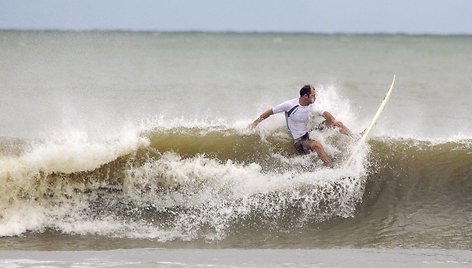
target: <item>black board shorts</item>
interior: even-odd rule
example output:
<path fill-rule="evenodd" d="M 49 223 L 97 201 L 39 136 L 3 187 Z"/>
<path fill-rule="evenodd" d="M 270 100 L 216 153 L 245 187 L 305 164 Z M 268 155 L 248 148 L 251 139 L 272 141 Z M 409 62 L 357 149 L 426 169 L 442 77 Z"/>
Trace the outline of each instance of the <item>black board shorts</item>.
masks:
<path fill-rule="evenodd" d="M 310 147 L 311 142 L 309 138 L 309 136 L 308 132 L 301 137 L 294 140 L 294 146 L 297 151 L 301 154 L 306 154 L 310 153 L 311 149 L 311 145 Z"/>

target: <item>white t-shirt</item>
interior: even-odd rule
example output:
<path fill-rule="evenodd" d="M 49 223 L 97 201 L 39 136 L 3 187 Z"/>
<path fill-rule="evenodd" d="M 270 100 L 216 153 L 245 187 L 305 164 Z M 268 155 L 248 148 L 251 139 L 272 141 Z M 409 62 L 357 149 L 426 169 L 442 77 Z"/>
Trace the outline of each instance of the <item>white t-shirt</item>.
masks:
<path fill-rule="evenodd" d="M 287 127 L 292 138 L 295 139 L 300 138 L 308 132 L 307 126 L 309 121 L 310 111 L 314 111 L 321 116 L 325 111 L 318 105 L 314 104 L 310 104 L 306 106 L 301 106 L 299 103 L 299 98 L 294 98 L 296 99 L 289 100 L 282 103 L 273 107 L 272 110 L 274 114 L 282 112 L 285 112 Z"/>

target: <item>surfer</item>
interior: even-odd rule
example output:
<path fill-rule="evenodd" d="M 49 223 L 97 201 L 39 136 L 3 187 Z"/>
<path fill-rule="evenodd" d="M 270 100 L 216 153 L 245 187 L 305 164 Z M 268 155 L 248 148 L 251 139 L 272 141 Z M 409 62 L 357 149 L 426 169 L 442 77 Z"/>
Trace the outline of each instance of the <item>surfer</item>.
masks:
<path fill-rule="evenodd" d="M 329 167 L 333 166 L 332 161 L 325 151 L 322 144 L 318 141 L 310 139 L 308 131 L 308 126 L 310 111 L 313 111 L 325 119 L 319 126 L 319 130 L 326 127 L 331 128 L 338 128 L 342 134 L 350 135 L 350 130 L 340 121 L 336 120 L 334 116 L 327 111 L 323 110 L 320 106 L 315 104 L 316 96 L 316 90 L 314 86 L 310 85 L 305 85 L 300 90 L 300 97 L 286 101 L 264 112 L 253 122 L 248 127 L 252 129 L 265 119 L 274 114 L 278 113 L 285 112 L 286 122 L 289 133 L 293 140 L 294 146 L 299 153 L 303 154 L 307 154 L 311 151 L 316 152 L 325 165 Z"/>

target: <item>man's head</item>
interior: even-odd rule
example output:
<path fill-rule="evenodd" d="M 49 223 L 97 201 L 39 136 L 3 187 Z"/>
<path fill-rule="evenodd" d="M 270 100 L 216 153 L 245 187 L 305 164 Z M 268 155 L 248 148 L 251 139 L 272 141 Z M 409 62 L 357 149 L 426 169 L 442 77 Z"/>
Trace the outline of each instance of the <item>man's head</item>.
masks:
<path fill-rule="evenodd" d="M 314 103 L 316 99 L 316 90 L 314 86 L 310 85 L 304 85 L 300 90 L 300 100 L 307 105 L 310 104 Z"/>

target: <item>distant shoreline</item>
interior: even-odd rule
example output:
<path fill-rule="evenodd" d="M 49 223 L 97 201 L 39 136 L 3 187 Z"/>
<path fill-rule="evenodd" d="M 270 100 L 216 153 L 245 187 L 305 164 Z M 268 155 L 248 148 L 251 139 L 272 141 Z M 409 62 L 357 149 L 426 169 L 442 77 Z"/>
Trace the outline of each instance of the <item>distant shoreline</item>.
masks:
<path fill-rule="evenodd" d="M 22 29 L 6 28 L 4 29 L 0 29 L 0 32 L 34 32 L 57 33 L 114 33 L 161 34 L 216 34 L 214 35 L 222 34 L 245 35 L 283 35 L 292 36 L 290 35 L 298 36 L 302 35 L 313 36 L 394 36 L 417 37 L 472 37 L 472 34 L 463 33 L 465 34 L 455 33 L 457 34 L 419 33 L 406 33 L 400 32 L 394 33 L 372 32 L 360 32 L 356 33 L 346 32 L 310 32 L 296 31 L 292 32 L 284 31 L 207 31 L 197 30 L 193 31 L 191 30 L 181 31 L 177 30 L 173 31 L 167 30 L 139 30 L 117 29 L 86 29 L 82 30 L 68 29 Z"/>

